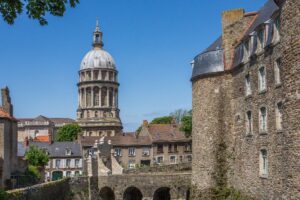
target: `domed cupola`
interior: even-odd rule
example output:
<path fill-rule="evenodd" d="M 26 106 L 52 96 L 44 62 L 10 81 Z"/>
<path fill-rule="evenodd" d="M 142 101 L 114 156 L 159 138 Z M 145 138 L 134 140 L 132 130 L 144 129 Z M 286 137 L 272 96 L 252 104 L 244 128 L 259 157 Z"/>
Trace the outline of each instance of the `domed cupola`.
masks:
<path fill-rule="evenodd" d="M 119 116 L 118 99 L 119 90 L 118 75 L 118 71 L 116 70 L 115 63 L 111 55 L 103 49 L 102 34 L 99 27 L 98 21 L 97 19 L 96 28 L 93 34 L 93 49 L 88 52 L 84 57 L 81 63 L 79 72 L 78 93 L 78 98 L 77 121 L 83 131 L 83 136 L 113 136 L 122 132 L 122 124 Z"/>
<path fill-rule="evenodd" d="M 115 64 L 114 60 L 110 54 L 107 51 L 103 50 L 103 45 L 102 36 L 103 34 L 100 29 L 99 26 L 98 20 L 97 19 L 96 28 L 93 35 L 93 49 L 88 52 L 84 57 L 82 61 L 80 66 L 80 70 L 98 68 L 115 69 Z"/>

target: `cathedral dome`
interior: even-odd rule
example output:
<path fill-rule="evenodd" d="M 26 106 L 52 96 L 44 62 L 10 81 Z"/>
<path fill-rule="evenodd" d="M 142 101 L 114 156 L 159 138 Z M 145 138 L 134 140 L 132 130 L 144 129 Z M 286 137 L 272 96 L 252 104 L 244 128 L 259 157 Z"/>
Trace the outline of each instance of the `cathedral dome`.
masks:
<path fill-rule="evenodd" d="M 81 63 L 80 70 L 98 68 L 115 69 L 115 63 L 112 57 L 109 53 L 102 49 L 98 48 L 94 48 L 85 55 Z"/>

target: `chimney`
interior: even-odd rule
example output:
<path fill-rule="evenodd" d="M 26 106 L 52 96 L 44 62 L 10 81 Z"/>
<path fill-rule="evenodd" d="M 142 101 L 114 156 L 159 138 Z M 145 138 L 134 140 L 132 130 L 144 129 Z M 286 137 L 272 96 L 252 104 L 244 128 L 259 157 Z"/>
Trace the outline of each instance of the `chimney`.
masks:
<path fill-rule="evenodd" d="M 147 120 L 143 120 L 143 126 L 148 126 L 148 124 L 149 124 Z"/>
<path fill-rule="evenodd" d="M 5 111 L 11 116 L 13 116 L 13 105 L 11 104 L 11 100 L 9 92 L 9 88 L 7 87 L 1 89 L 2 101 L 2 106 L 4 110 Z"/>
<path fill-rule="evenodd" d="M 224 34 L 224 29 L 230 25 L 234 23 L 243 18 L 245 12 L 244 9 L 234 9 L 232 10 L 224 11 L 222 14 L 222 31 Z"/>

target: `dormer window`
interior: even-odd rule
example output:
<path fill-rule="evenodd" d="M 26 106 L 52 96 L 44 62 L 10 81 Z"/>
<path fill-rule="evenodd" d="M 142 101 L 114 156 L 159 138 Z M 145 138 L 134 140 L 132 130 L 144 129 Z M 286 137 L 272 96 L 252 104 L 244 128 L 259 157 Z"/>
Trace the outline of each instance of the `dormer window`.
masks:
<path fill-rule="evenodd" d="M 71 155 L 72 153 L 71 149 L 70 148 L 66 148 L 65 151 L 65 155 Z"/>
<path fill-rule="evenodd" d="M 258 42 L 259 50 L 263 49 L 264 47 L 265 40 L 265 36 L 264 29 L 262 28 L 259 30 L 257 36 L 258 34 L 258 39 L 259 41 Z"/>
<path fill-rule="evenodd" d="M 243 61 L 247 61 L 249 57 L 250 53 L 250 39 L 247 39 L 244 43 L 244 54 Z"/>

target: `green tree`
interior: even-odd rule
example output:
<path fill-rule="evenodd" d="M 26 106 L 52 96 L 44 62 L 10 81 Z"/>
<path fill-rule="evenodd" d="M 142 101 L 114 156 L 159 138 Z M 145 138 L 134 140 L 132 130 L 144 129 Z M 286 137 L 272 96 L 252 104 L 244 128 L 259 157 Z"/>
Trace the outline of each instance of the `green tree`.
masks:
<path fill-rule="evenodd" d="M 173 120 L 173 117 L 171 116 L 165 116 L 161 117 L 155 118 L 151 121 L 151 124 L 171 124 Z"/>
<path fill-rule="evenodd" d="M 66 10 L 66 7 L 69 6 L 73 9 L 78 3 L 79 5 L 79 0 L 0 0 L 0 12 L 2 16 L 3 19 L 9 24 L 13 24 L 16 18 L 25 10 L 29 18 L 39 21 L 40 25 L 46 25 L 48 21 L 44 18 L 46 14 L 49 14 L 55 16 L 63 16 Z"/>
<path fill-rule="evenodd" d="M 77 139 L 78 135 L 82 130 L 78 124 L 67 124 L 60 128 L 59 128 L 56 139 L 58 141 L 73 141 Z"/>
<path fill-rule="evenodd" d="M 188 137 L 190 137 L 192 134 L 192 117 L 191 115 L 187 115 L 187 116 L 182 117 L 181 121 L 181 125 L 180 130 L 185 132 L 185 136 Z"/>
<path fill-rule="evenodd" d="M 175 119 L 177 124 L 180 124 L 183 117 L 189 115 L 190 115 L 190 111 L 189 111 L 185 109 L 178 109 L 174 111 L 175 112 L 170 113 L 170 117 L 171 116 Z"/>
<path fill-rule="evenodd" d="M 49 159 L 48 155 L 47 154 L 44 150 L 38 148 L 38 147 L 32 145 L 28 148 L 30 149 L 26 151 L 25 156 L 26 160 L 28 160 L 29 164 L 33 166 L 44 166 L 48 163 Z"/>

